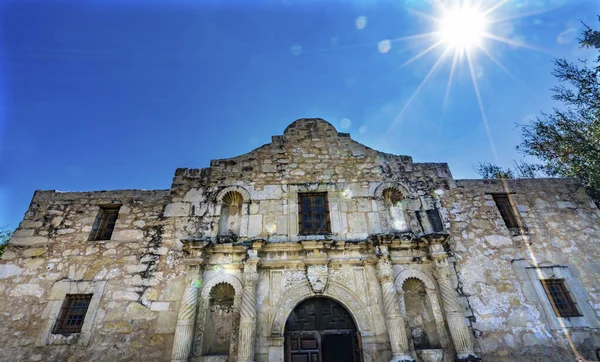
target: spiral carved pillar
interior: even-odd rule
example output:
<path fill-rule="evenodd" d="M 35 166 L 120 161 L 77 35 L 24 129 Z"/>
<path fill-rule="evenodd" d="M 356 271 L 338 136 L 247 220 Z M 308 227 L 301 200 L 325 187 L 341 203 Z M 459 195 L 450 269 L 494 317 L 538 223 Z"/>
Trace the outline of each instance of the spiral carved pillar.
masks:
<path fill-rule="evenodd" d="M 239 335 L 238 344 L 238 362 L 250 362 L 254 361 L 254 357 L 256 326 L 256 292 L 259 276 L 257 270 L 259 259 L 257 255 L 257 250 L 248 250 L 248 257 L 244 265 L 244 285 L 240 313 Z"/>
<path fill-rule="evenodd" d="M 435 262 L 434 275 L 439 286 L 441 295 L 444 312 L 450 333 L 450 336 L 457 354 L 457 360 L 462 361 L 480 361 L 480 359 L 474 352 L 473 342 L 471 334 L 465 322 L 465 318 L 462 311 L 458 298 L 458 293 L 453 287 L 451 279 L 451 273 L 446 252 L 443 250 L 442 245 L 431 245 L 431 256 Z"/>
<path fill-rule="evenodd" d="M 392 350 L 392 358 L 390 362 L 409 362 L 416 361 L 409 355 L 409 348 L 405 325 L 403 318 L 400 311 L 400 306 L 396 294 L 396 289 L 394 283 L 394 276 L 390 258 L 386 246 L 378 246 L 378 277 L 381 285 L 385 312 L 386 325 Z"/>
<path fill-rule="evenodd" d="M 173 362 L 187 362 L 192 348 L 194 337 L 195 322 L 198 300 L 198 291 L 201 285 L 202 274 L 204 265 L 202 260 L 188 266 L 188 274 L 187 279 L 188 285 L 184 291 L 178 316 L 173 345 L 171 360 Z"/>

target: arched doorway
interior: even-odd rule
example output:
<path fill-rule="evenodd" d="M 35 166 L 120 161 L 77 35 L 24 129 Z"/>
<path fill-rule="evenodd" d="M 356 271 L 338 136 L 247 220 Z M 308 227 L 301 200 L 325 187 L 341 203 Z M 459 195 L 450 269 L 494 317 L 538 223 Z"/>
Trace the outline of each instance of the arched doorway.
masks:
<path fill-rule="evenodd" d="M 292 311 L 286 322 L 285 331 L 285 362 L 362 362 L 360 334 L 351 315 L 342 305 L 335 301 L 327 298 L 315 297 L 302 302 Z"/>

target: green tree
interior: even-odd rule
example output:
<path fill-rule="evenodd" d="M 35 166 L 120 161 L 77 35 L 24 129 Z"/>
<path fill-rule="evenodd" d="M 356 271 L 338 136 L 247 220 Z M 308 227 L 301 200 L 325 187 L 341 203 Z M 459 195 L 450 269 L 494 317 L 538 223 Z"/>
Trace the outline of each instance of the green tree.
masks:
<path fill-rule="evenodd" d="M 5 227 L 1 228 L 0 229 L 0 256 L 2 255 L 5 249 L 9 239 L 12 237 L 13 232 L 8 229 Z"/>
<path fill-rule="evenodd" d="M 516 148 L 528 155 L 537 157 L 542 163 L 543 171 L 551 176 L 574 177 L 580 180 L 596 203 L 600 203 L 600 32 L 587 27 L 580 42 L 581 46 L 599 51 L 597 59 L 590 65 L 587 61 L 572 62 L 562 59 L 556 59 L 553 75 L 558 79 L 559 85 L 553 88 L 553 98 L 561 103 L 561 108 L 555 108 L 549 113 L 543 113 L 529 124 L 522 126 L 522 143 Z"/>
<path fill-rule="evenodd" d="M 528 163 L 523 160 L 518 161 L 513 159 L 513 170 L 509 167 L 505 168 L 493 164 L 489 162 L 480 163 L 473 168 L 483 179 L 503 179 L 526 178 L 537 178 L 543 175 L 542 168 L 540 165 L 532 164 Z"/>

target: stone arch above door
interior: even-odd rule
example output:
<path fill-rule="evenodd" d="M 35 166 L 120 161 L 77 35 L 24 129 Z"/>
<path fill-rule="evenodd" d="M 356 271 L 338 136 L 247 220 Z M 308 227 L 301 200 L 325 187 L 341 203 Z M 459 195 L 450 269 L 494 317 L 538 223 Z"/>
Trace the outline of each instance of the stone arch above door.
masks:
<path fill-rule="evenodd" d="M 373 334 L 372 322 L 369 317 L 370 315 L 368 308 L 354 293 L 344 286 L 331 280 L 323 294 L 315 294 L 305 282 L 294 287 L 286 292 L 286 298 L 280 301 L 273 309 L 274 313 L 271 318 L 271 337 L 282 337 L 284 334 L 285 324 L 288 317 L 295 307 L 303 301 L 312 297 L 319 296 L 327 297 L 337 302 L 347 309 L 353 317 L 358 330 L 364 336 Z"/>

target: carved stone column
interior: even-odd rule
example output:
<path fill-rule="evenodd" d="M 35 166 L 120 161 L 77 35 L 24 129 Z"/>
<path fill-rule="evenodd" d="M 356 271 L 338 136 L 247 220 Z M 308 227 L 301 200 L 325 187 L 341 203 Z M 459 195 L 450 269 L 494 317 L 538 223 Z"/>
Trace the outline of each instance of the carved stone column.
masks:
<path fill-rule="evenodd" d="M 444 312 L 449 329 L 451 338 L 457 354 L 457 360 L 462 361 L 480 361 L 480 359 L 474 352 L 473 342 L 471 334 L 465 322 L 465 318 L 459 303 L 457 291 L 453 288 L 450 268 L 448 262 L 448 256 L 441 244 L 434 244 L 430 246 L 430 254 L 435 263 L 434 274 L 440 288 Z"/>
<path fill-rule="evenodd" d="M 406 332 L 405 324 L 400 311 L 400 306 L 396 294 L 396 289 L 394 283 L 394 276 L 391 262 L 387 247 L 383 246 L 377 246 L 377 254 L 379 258 L 378 263 L 378 277 L 381 284 L 385 313 L 385 319 L 392 351 L 392 358 L 390 362 L 411 362 L 416 361 L 409 355 L 409 347 Z"/>
<path fill-rule="evenodd" d="M 256 332 L 256 292 L 259 276 L 257 271 L 257 267 L 259 262 L 258 252 L 256 242 L 254 248 L 247 251 L 248 257 L 244 265 L 243 279 L 244 285 L 242 296 L 242 302 L 240 312 L 239 336 L 238 343 L 238 362 L 250 362 L 254 361 L 254 356 Z"/>
<path fill-rule="evenodd" d="M 186 260 L 189 265 L 187 279 L 188 285 L 184 291 L 182 298 L 177 321 L 173 345 L 171 362 L 187 362 L 192 348 L 194 337 L 194 331 L 198 299 L 198 291 L 202 284 L 202 275 L 205 261 L 202 259 Z"/>

